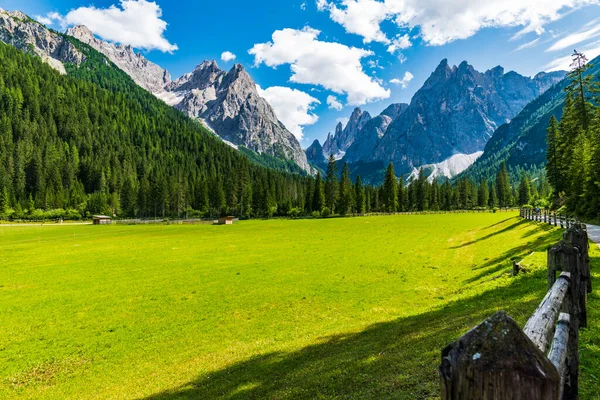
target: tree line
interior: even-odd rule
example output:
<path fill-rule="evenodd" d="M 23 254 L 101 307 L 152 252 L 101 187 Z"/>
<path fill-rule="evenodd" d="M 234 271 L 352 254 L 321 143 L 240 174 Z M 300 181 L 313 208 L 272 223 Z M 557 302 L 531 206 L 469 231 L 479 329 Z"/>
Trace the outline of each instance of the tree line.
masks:
<path fill-rule="evenodd" d="M 553 189 L 553 207 L 560 210 L 567 210 L 584 218 L 594 219 L 600 217 L 600 112 L 599 101 L 600 85 L 597 78 L 586 72 L 593 67 L 582 53 L 574 51 L 573 55 L 572 70 L 568 73 L 569 85 L 565 88 L 566 96 L 562 117 L 560 121 L 552 116 L 547 131 L 547 161 L 546 168 L 548 179 Z"/>

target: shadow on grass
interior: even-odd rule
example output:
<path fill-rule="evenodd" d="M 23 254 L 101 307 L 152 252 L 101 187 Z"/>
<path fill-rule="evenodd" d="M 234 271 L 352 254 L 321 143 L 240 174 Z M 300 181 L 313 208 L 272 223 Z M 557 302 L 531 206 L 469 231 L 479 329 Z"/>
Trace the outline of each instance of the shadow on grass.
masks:
<path fill-rule="evenodd" d="M 467 284 L 473 283 L 504 270 L 512 268 L 512 262 L 515 261 L 517 262 L 533 252 L 543 252 L 558 242 L 561 238 L 562 233 L 559 230 L 550 232 L 534 241 L 518 246 L 506 251 L 502 254 L 489 260 L 482 264 L 472 269 L 477 270 L 484 270 L 463 282 Z M 528 231 L 523 237 L 531 236 Z"/>
<path fill-rule="evenodd" d="M 413 399 L 426 399 L 439 396 L 438 368 L 442 348 L 498 310 L 503 309 L 522 324 L 538 305 L 547 290 L 545 271 L 514 278 L 508 286 L 489 290 L 473 297 L 453 302 L 437 310 L 373 325 L 358 333 L 351 333 L 323 338 L 321 342 L 290 353 L 279 352 L 260 355 L 232 365 L 221 370 L 202 375 L 184 385 L 149 396 L 147 400 L 170 399 Z"/>
<path fill-rule="evenodd" d="M 495 223 L 484 228 L 483 228 L 484 230 L 492 228 L 502 224 L 508 221 L 513 219 L 515 217 L 512 217 L 505 219 L 501 221 Z"/>
<path fill-rule="evenodd" d="M 600 251 L 596 248 L 592 248 L 590 253 L 593 291 L 588 297 L 587 301 L 588 321 L 588 327 L 580 332 L 580 358 L 581 362 L 580 379 L 580 398 L 585 399 L 591 399 L 598 398 L 598 387 L 600 387 L 600 281 Z"/>
<path fill-rule="evenodd" d="M 457 249 L 466 247 L 488 239 L 493 237 L 504 233 L 510 231 L 527 222 L 526 220 L 520 220 L 502 229 L 481 237 L 477 239 L 467 242 L 457 246 L 451 247 L 451 249 Z"/>

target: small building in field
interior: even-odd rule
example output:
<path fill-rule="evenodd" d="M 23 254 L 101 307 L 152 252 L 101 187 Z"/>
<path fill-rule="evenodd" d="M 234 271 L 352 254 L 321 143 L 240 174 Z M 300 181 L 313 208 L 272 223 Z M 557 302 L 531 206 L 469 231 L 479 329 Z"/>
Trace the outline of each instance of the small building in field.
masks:
<path fill-rule="evenodd" d="M 228 217 L 220 217 L 218 221 L 218 225 L 232 225 L 234 221 L 234 217 L 230 216 L 226 216 Z"/>
<path fill-rule="evenodd" d="M 96 225 L 107 225 L 112 223 L 111 217 L 100 215 L 97 215 L 93 216 L 93 224 Z"/>

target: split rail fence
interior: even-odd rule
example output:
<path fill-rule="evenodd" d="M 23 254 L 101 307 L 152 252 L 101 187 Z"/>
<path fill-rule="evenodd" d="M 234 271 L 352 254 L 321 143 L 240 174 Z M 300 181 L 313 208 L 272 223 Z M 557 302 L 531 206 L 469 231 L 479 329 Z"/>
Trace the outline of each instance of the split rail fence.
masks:
<path fill-rule="evenodd" d="M 579 329 L 587 326 L 586 297 L 591 291 L 589 244 L 586 226 L 565 216 L 561 223 L 569 228 L 564 232 L 562 240 L 548 250 L 548 262 L 547 266 L 549 290 L 537 309 L 522 329 L 503 311 L 498 312 L 442 350 L 442 359 L 439 369 L 441 381 L 441 400 L 509 399 L 540 400 L 578 399 L 579 347 Z M 560 223 L 559 216 L 546 214 L 532 216 L 527 210 L 521 210 L 521 217 L 555 224 Z"/>

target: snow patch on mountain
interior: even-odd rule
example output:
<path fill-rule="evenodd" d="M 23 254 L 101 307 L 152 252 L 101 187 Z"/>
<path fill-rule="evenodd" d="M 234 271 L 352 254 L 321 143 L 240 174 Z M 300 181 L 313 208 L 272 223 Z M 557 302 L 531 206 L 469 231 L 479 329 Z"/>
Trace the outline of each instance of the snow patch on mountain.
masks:
<path fill-rule="evenodd" d="M 427 173 L 429 182 L 433 182 L 434 179 L 440 177 L 452 178 L 458 175 L 474 164 L 477 159 L 483 154 L 483 151 L 479 151 L 471 154 L 456 154 L 445 160 L 439 163 L 423 165 L 422 167 L 413 169 L 408 179 L 417 179 L 421 168 Z"/>

